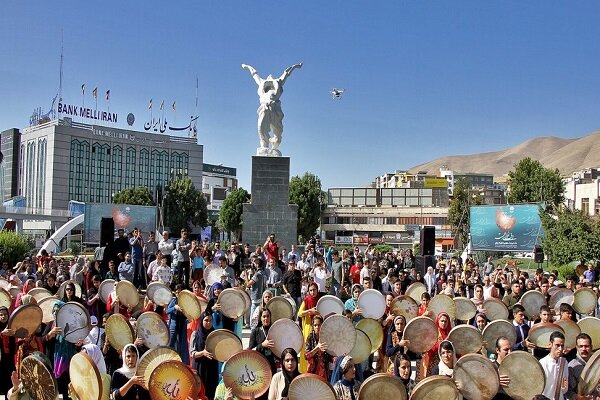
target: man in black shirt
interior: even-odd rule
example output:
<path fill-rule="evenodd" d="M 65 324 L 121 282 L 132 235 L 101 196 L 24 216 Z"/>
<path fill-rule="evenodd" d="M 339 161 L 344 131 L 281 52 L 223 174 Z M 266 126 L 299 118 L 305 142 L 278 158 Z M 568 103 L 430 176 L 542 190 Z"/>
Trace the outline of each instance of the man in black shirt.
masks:
<path fill-rule="evenodd" d="M 297 308 L 300 306 L 301 298 L 301 287 L 302 275 L 300 271 L 295 269 L 296 267 L 296 259 L 291 259 L 288 264 L 287 271 L 283 274 L 282 283 L 282 287 L 285 293 L 291 296 L 295 300 Z"/>

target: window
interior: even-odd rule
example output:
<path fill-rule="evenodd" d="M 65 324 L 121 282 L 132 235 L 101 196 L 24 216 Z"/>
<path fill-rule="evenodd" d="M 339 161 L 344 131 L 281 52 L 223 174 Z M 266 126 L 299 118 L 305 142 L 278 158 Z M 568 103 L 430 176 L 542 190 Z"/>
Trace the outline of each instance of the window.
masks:
<path fill-rule="evenodd" d="M 125 173 L 125 185 L 127 188 L 131 188 L 135 187 L 135 172 L 137 164 L 136 163 L 136 150 L 133 146 L 128 147 L 126 152 L 125 167 L 126 172 Z"/>
<path fill-rule="evenodd" d="M 585 215 L 589 215 L 589 202 L 590 204 L 589 198 L 582 198 L 581 201 L 581 209 L 582 211 Z"/>

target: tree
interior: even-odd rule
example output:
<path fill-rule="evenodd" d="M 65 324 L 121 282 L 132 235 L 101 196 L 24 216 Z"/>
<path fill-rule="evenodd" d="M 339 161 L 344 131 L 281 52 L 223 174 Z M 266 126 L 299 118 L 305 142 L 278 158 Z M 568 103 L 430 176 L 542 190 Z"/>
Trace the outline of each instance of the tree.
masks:
<path fill-rule="evenodd" d="M 508 185 L 508 199 L 509 203 L 531 203 L 546 202 L 546 212 L 553 213 L 564 201 L 564 185 L 559 172 L 557 169 L 553 170 L 545 168 L 539 161 L 528 158 L 524 158 L 515 165 L 514 171 L 509 172 Z"/>
<path fill-rule="evenodd" d="M 2 231 L 0 234 L 0 261 L 7 261 L 10 266 L 14 266 L 18 261 L 22 261 L 25 257 L 34 247 L 33 241 L 27 236 L 15 232 L 7 231 Z"/>
<path fill-rule="evenodd" d="M 222 231 L 230 231 L 233 236 L 233 241 L 238 241 L 242 230 L 242 222 L 243 204 L 249 202 L 250 196 L 246 190 L 242 188 L 237 188 L 232 191 L 225 199 L 220 210 L 217 225 Z"/>
<path fill-rule="evenodd" d="M 170 181 L 166 189 L 167 192 L 164 203 L 165 223 L 172 231 L 177 233 L 184 228 L 190 231 L 191 225 L 206 227 L 208 222 L 207 203 L 206 198 L 202 192 L 196 189 L 190 177 L 178 178 Z"/>
<path fill-rule="evenodd" d="M 114 194 L 113 201 L 114 204 L 125 204 L 134 205 L 151 206 L 155 205 L 153 200 L 152 195 L 147 187 L 141 186 L 143 187 L 128 188 L 122 190 Z"/>
<path fill-rule="evenodd" d="M 546 213 L 540 212 L 542 223 L 544 229 L 543 248 L 545 253 L 552 262 L 556 264 L 567 264 L 573 261 L 587 261 L 600 258 L 600 221 L 592 218 L 579 210 L 571 210 L 567 208 L 561 208 L 556 211 L 556 215 L 553 216 Z"/>
<path fill-rule="evenodd" d="M 470 182 L 466 179 L 460 179 L 454 184 L 453 196 L 449 206 L 448 217 L 448 221 L 452 227 L 455 236 L 458 240 L 460 248 L 467 245 L 469 239 L 470 219 L 470 206 L 482 204 L 482 199 L 480 195 L 471 191 L 470 188 Z"/>
<path fill-rule="evenodd" d="M 289 200 L 290 204 L 298 204 L 298 218 L 297 231 L 299 238 L 300 236 L 305 240 L 315 234 L 316 229 L 319 228 L 321 212 L 321 183 L 318 177 L 310 173 L 306 172 L 302 177 L 295 176 L 290 180 L 289 189 Z"/>

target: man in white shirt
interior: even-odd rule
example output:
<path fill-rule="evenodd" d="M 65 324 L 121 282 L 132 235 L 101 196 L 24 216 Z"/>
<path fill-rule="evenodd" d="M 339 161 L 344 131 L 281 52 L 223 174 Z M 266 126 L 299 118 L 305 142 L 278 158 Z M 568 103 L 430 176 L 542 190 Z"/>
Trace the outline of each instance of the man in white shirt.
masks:
<path fill-rule="evenodd" d="M 163 231 L 162 238 L 158 245 L 158 248 L 167 261 L 167 265 L 171 265 L 172 258 L 172 254 L 175 248 L 175 244 L 172 239 L 169 238 L 169 231 Z"/>
<path fill-rule="evenodd" d="M 320 293 L 328 293 L 327 282 L 328 279 L 331 278 L 331 273 L 326 267 L 324 260 L 321 258 L 316 262 L 311 274 L 315 283 L 318 285 Z"/>
<path fill-rule="evenodd" d="M 567 361 L 562 356 L 564 348 L 565 337 L 561 332 L 557 331 L 550 334 L 550 353 L 539 361 L 544 371 L 546 378 L 546 383 L 542 394 L 551 399 L 564 400 L 568 387 L 568 377 L 569 373 Z"/>

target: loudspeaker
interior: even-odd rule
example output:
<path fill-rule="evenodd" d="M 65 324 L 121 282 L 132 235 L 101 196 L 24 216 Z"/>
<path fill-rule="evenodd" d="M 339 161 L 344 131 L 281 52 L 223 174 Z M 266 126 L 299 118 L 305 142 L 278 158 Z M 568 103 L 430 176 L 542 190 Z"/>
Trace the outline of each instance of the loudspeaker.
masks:
<path fill-rule="evenodd" d="M 543 263 L 544 261 L 544 253 L 542 247 L 536 245 L 534 251 L 534 259 L 535 263 Z"/>
<path fill-rule="evenodd" d="M 107 246 L 109 244 L 113 243 L 114 239 L 114 221 L 112 217 L 110 218 L 102 218 L 100 226 L 100 246 L 103 247 Z"/>
<path fill-rule="evenodd" d="M 415 264 L 416 272 L 421 274 L 422 278 L 424 276 L 427 271 L 427 268 L 431 266 L 431 267 L 435 267 L 435 257 L 433 256 L 425 256 L 417 255 L 415 258 Z"/>
<path fill-rule="evenodd" d="M 435 226 L 422 226 L 420 233 L 420 251 L 422 256 L 433 256 L 435 253 Z"/>

